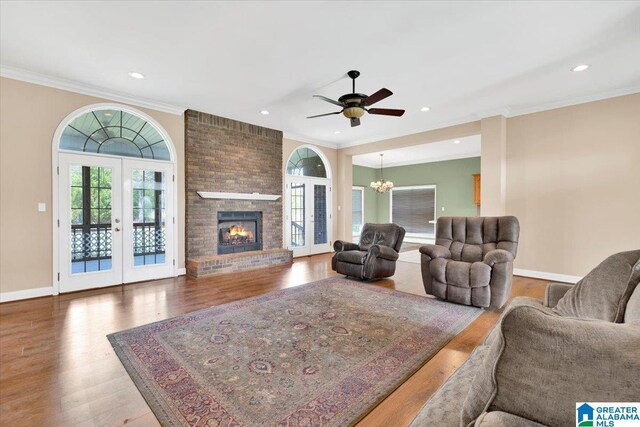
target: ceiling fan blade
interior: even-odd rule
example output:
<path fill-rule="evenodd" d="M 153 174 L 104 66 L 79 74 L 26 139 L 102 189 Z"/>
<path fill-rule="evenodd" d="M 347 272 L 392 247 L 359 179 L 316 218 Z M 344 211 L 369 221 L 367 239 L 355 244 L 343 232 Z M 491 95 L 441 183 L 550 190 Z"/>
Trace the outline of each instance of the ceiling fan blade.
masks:
<path fill-rule="evenodd" d="M 352 118 L 350 119 L 351 123 L 351 127 L 355 127 L 360 125 L 360 119 L 358 118 Z"/>
<path fill-rule="evenodd" d="M 316 115 L 307 117 L 308 119 L 332 115 L 339 114 L 342 112 L 340 111 L 336 112 L 328 113 Z"/>
<path fill-rule="evenodd" d="M 383 88 L 371 95 L 366 98 L 365 97 L 364 104 L 365 106 L 369 106 L 374 104 L 392 95 L 393 93 L 389 90 L 385 88 Z"/>
<path fill-rule="evenodd" d="M 367 110 L 369 114 L 382 115 L 395 116 L 399 117 L 403 115 L 405 112 L 405 110 L 397 109 L 387 109 L 373 108 L 368 110 Z"/>
<path fill-rule="evenodd" d="M 343 104 L 339 102 L 326 97 L 321 95 L 313 95 L 314 98 L 318 98 L 335 105 L 342 107 L 344 107 L 344 105 Z"/>

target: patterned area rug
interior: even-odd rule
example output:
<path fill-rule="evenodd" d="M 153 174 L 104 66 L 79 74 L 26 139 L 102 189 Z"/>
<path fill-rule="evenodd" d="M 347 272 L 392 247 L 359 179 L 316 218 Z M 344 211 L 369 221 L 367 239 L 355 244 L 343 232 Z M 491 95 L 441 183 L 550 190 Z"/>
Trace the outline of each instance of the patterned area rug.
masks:
<path fill-rule="evenodd" d="M 342 426 L 353 425 L 410 376 L 450 340 L 480 314 L 482 310 L 381 288 L 375 285 L 337 278 L 332 278 L 208 309 L 109 335 L 109 339 L 123 364 L 162 425 L 167 426 Z"/>

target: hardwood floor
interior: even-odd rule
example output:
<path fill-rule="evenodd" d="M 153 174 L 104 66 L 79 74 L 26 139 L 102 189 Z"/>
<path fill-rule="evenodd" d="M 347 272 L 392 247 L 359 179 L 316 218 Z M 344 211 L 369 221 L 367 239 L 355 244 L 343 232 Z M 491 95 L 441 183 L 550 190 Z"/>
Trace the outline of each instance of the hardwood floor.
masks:
<path fill-rule="evenodd" d="M 197 279 L 182 277 L 8 303 L 0 304 L 0 426 L 155 426 L 159 424 L 116 356 L 106 338 L 107 334 L 204 308 L 337 275 L 330 269 L 330 254 L 295 259 L 292 267 L 276 267 L 237 274 Z M 465 361 L 469 354 L 484 338 L 499 316 L 498 312 L 486 311 L 362 420 L 357 426 L 407 426 L 424 403 L 451 374 Z M 391 279 L 378 281 L 370 284 L 424 295 L 419 264 L 399 262 L 396 275 Z M 542 298 L 546 282 L 515 276 L 512 296 L 524 295 Z"/>

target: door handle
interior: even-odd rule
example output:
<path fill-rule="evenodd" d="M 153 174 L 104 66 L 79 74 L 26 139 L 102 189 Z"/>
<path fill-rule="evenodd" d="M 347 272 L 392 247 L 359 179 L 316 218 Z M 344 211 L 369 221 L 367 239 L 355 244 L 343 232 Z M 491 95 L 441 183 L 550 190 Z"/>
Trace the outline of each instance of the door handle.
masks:
<path fill-rule="evenodd" d="M 119 232 L 120 230 L 121 229 L 116 227 L 115 230 L 115 232 Z"/>

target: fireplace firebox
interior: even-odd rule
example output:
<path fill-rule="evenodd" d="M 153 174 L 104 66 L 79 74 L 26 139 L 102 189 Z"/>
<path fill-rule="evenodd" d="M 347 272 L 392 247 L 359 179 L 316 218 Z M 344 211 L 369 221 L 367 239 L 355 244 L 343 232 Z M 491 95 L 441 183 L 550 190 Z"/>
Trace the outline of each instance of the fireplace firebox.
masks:
<path fill-rule="evenodd" d="M 245 211 L 240 212 L 218 212 L 218 255 L 250 251 L 262 250 L 261 227 L 261 212 Z"/>

